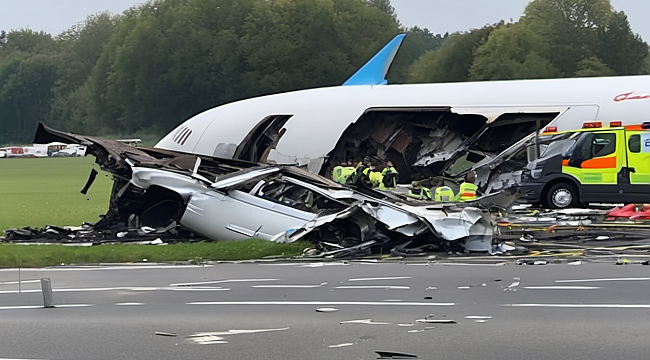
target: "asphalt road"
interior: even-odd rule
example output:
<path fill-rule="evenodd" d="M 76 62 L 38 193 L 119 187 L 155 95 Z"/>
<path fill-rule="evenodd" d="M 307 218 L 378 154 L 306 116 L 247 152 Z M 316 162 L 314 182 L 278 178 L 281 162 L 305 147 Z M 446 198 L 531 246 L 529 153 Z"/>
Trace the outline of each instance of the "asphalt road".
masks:
<path fill-rule="evenodd" d="M 0 359 L 376 359 L 378 350 L 408 353 L 423 359 L 576 359 L 649 358 L 650 351 L 650 267 L 635 264 L 616 266 L 613 262 L 530 266 L 512 264 L 498 265 L 339 262 L 335 263 L 276 263 L 220 264 L 209 266 L 168 266 L 150 265 L 91 267 L 69 267 L 21 270 L 20 294 L 17 269 L 0 269 Z M 51 278 L 55 308 L 43 308 L 40 278 Z M 317 312 L 323 308 L 332 308 L 334 312 Z"/>

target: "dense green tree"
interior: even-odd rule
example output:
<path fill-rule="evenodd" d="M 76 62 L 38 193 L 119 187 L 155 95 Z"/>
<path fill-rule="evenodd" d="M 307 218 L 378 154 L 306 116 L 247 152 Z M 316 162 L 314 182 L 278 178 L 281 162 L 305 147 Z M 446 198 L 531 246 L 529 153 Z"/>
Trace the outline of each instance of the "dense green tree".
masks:
<path fill-rule="evenodd" d="M 648 55 L 648 46 L 639 36 L 632 33 L 625 13 L 614 11 L 609 0 L 533 0 L 528 4 L 522 17 L 517 23 L 499 26 L 497 30 L 490 32 L 479 42 L 468 33 L 454 34 L 438 51 L 427 53 L 411 67 L 411 81 L 427 82 L 558 77 L 583 76 L 625 75 L 648 73 L 646 59 Z M 468 55 L 468 48 L 472 49 L 472 54 Z"/>
<path fill-rule="evenodd" d="M 7 35 L 5 30 L 0 30 L 0 48 L 4 48 L 5 45 L 7 40 Z"/>
<path fill-rule="evenodd" d="M 573 76 L 580 77 L 589 77 L 606 76 L 610 76 L 616 73 L 606 65 L 602 60 L 595 56 L 592 56 L 581 60 L 577 65 L 577 70 Z"/>
<path fill-rule="evenodd" d="M 30 56 L 16 53 L 7 57 L 0 68 L 0 131 L 1 141 L 26 142 L 32 137 L 39 121 L 43 121 L 49 118 L 50 106 L 52 95 L 52 89 L 56 80 L 57 58 L 49 54 L 37 54 Z"/>
<path fill-rule="evenodd" d="M 377 8 L 390 16 L 394 21 L 398 22 L 397 14 L 395 10 L 390 1 L 391 0 L 364 0 L 369 4 Z"/>
<path fill-rule="evenodd" d="M 389 40 L 398 33 L 397 23 L 386 13 L 362 1 L 350 0 L 278 0 L 274 1 L 257 1 L 245 24 L 246 34 L 242 39 L 241 47 L 247 67 L 243 77 L 246 87 L 258 93 L 267 93 L 327 85 L 339 85 L 373 54 Z"/>
<path fill-rule="evenodd" d="M 558 73 L 551 63 L 544 57 L 548 52 L 549 45 L 545 42 L 543 38 L 520 24 L 507 24 L 499 27 L 490 34 L 486 43 L 478 47 L 474 53 L 473 63 L 469 71 L 469 80 L 496 80 L 530 78 L 545 78 L 556 77 Z"/>
<path fill-rule="evenodd" d="M 70 127 L 81 133 L 93 133 L 98 129 L 94 115 L 92 117 L 91 98 L 87 83 L 89 77 L 103 51 L 106 44 L 114 32 L 119 17 L 106 12 L 89 16 L 84 22 L 73 26 L 56 37 L 60 45 L 61 50 L 61 62 L 58 69 L 57 80 L 54 89 L 54 96 L 50 121 L 50 125 L 61 128 Z"/>
<path fill-rule="evenodd" d="M 438 50 L 430 51 L 426 53 L 415 62 L 409 70 L 409 82 L 442 82 L 467 81 L 469 74 L 469 70 L 472 64 L 474 51 L 485 42 L 490 34 L 498 25 L 489 25 L 479 29 L 475 29 L 465 33 L 455 33 L 449 36 Z"/>
<path fill-rule="evenodd" d="M 407 34 L 407 35 L 390 69 L 388 76 L 389 83 L 403 83 L 408 82 L 410 77 L 409 72 L 409 66 L 422 56 L 426 52 L 439 49 L 449 35 L 447 32 L 445 35 L 431 33 L 427 28 L 420 28 L 416 26 L 412 28 L 402 29 L 402 32 Z"/>
<path fill-rule="evenodd" d="M 562 76 L 570 76 L 576 71 L 578 62 L 583 59 L 597 54 L 599 47 L 599 35 L 607 27 L 613 12 L 610 0 L 533 0 L 528 4 L 520 21 L 525 26 L 535 33 L 545 38 L 550 47 L 546 55 L 558 70 Z"/>
<path fill-rule="evenodd" d="M 639 35 L 633 33 L 626 15 L 622 12 L 614 12 L 609 18 L 607 25 L 599 31 L 600 45 L 597 55 L 615 74 L 622 75 L 631 75 L 647 73 L 644 62 L 645 59 L 648 55 L 648 44 L 643 41 Z"/>

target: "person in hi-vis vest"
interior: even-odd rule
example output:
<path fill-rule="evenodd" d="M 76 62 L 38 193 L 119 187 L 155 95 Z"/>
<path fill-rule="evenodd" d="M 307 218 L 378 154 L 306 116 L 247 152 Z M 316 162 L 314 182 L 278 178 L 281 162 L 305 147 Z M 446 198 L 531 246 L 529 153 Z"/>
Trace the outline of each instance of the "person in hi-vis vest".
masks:
<path fill-rule="evenodd" d="M 466 176 L 464 182 L 460 186 L 458 194 L 456 196 L 456 201 L 470 201 L 476 199 L 477 195 L 478 187 L 474 183 L 476 179 L 475 173 L 471 170 Z"/>

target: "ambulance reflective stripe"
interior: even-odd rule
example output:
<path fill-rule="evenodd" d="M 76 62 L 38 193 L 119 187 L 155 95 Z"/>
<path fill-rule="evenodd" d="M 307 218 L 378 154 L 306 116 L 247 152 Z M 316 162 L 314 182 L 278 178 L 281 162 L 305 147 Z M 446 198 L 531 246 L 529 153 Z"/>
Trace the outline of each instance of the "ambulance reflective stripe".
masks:
<path fill-rule="evenodd" d="M 467 201 L 476 199 L 476 193 L 477 189 L 478 189 L 476 185 L 469 183 L 463 182 L 460 187 L 458 196 L 461 202 L 462 201 Z"/>
<path fill-rule="evenodd" d="M 438 202 L 450 202 L 455 200 L 455 195 L 453 191 L 450 187 L 446 186 L 440 186 L 435 189 L 434 196 L 434 200 Z"/>
<path fill-rule="evenodd" d="M 602 169 L 617 168 L 617 156 L 612 157 L 596 158 L 588 160 L 583 161 L 580 168 L 589 169 Z"/>

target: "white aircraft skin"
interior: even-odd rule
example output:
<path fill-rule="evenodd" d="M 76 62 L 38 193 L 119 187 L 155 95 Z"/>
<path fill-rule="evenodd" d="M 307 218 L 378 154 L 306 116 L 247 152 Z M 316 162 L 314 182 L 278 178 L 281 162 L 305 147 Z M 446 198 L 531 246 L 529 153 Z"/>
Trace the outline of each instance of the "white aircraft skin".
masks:
<path fill-rule="evenodd" d="M 650 119 L 650 76 L 620 77 L 478 82 L 434 84 L 360 86 L 344 86 L 314 89 L 284 93 L 243 100 L 210 109 L 189 119 L 162 139 L 155 147 L 209 156 L 232 157 L 235 147 L 242 142 L 251 129 L 263 119 L 271 115 L 293 115 L 285 125 L 286 131 L 268 159 L 281 163 L 304 165 L 316 159 L 322 159 L 333 148 L 345 129 L 359 118 L 369 108 L 420 108 L 451 107 L 451 112 L 481 114 L 491 122 L 503 113 L 520 113 L 561 112 L 549 125 L 557 126 L 559 131 L 580 128 L 585 121 L 601 120 L 606 123 L 611 120 L 621 120 L 626 124 L 639 123 Z M 183 128 L 189 128 L 192 132 L 183 145 L 172 140 Z M 218 144 L 234 144 L 229 152 L 215 152 Z"/>
<path fill-rule="evenodd" d="M 580 128 L 585 121 L 603 121 L 605 127 L 610 120 L 620 120 L 625 124 L 642 123 L 650 118 L 650 75 L 637 76 L 530 80 L 492 81 L 431 84 L 384 85 L 352 85 L 354 76 L 343 86 L 312 89 L 283 93 L 242 100 L 210 109 L 187 120 L 162 139 L 155 147 L 200 155 L 234 158 L 236 148 L 256 125 L 269 116 L 291 115 L 284 125 L 285 132 L 268 156 L 268 160 L 280 164 L 307 165 L 310 172 L 319 173 L 324 162 L 346 129 L 370 109 L 381 110 L 449 108 L 452 114 L 479 114 L 489 123 L 498 124 L 501 114 L 544 113 L 558 114 L 547 126 L 557 126 L 559 131 Z M 397 49 L 393 46 L 391 56 L 384 58 L 382 79 Z M 367 66 L 392 44 L 391 43 L 365 65 Z"/>

